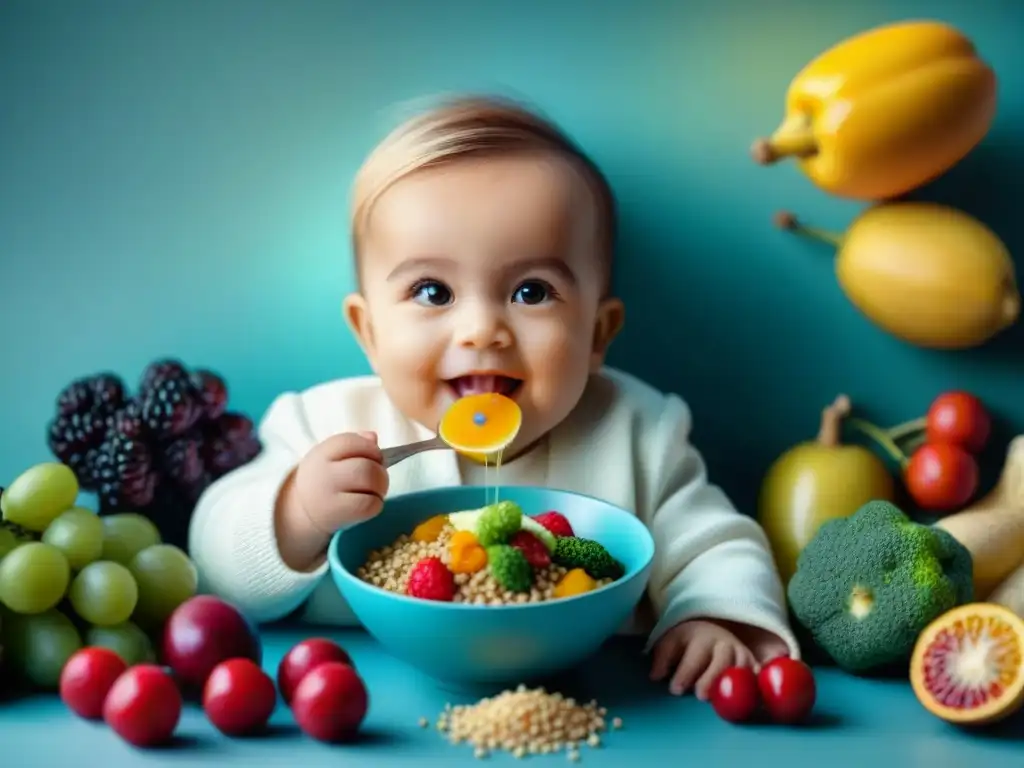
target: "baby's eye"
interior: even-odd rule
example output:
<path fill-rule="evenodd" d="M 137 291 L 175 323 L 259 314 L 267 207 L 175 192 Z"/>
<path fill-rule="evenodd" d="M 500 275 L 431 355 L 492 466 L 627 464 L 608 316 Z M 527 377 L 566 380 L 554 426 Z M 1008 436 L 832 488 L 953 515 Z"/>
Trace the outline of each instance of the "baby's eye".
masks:
<path fill-rule="evenodd" d="M 512 298 L 513 303 L 521 303 L 529 305 L 534 305 L 542 303 L 554 297 L 555 293 L 553 288 L 545 282 L 538 280 L 529 280 L 521 284 L 514 292 Z"/>
<path fill-rule="evenodd" d="M 453 297 L 449 288 L 443 284 L 437 281 L 429 280 L 431 281 L 423 281 L 413 286 L 411 293 L 413 300 L 419 303 L 430 306 L 443 306 L 451 302 Z"/>

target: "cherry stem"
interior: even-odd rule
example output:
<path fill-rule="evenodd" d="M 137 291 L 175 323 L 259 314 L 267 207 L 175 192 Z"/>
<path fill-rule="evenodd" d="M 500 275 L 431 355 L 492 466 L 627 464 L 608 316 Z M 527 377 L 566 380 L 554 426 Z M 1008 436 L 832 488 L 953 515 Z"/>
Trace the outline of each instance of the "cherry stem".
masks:
<path fill-rule="evenodd" d="M 909 435 L 923 431 L 926 427 L 927 421 L 925 416 L 898 424 L 886 430 L 890 438 L 897 441 Z"/>
<path fill-rule="evenodd" d="M 912 454 L 919 448 L 927 442 L 927 435 L 923 434 L 918 434 L 901 445 L 902 449 L 905 454 Z"/>
<path fill-rule="evenodd" d="M 890 433 L 864 420 L 857 418 L 849 418 L 847 424 L 865 435 L 879 445 L 901 468 L 905 470 L 910 460 L 893 439 Z"/>

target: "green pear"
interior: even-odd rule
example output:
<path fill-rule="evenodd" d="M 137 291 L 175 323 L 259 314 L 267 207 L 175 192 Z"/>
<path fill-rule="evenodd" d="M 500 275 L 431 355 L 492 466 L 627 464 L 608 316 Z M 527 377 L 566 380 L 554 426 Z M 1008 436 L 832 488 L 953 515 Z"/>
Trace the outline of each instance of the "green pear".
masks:
<path fill-rule="evenodd" d="M 848 397 L 841 395 L 822 412 L 820 429 L 816 439 L 798 444 L 777 458 L 769 469 L 762 483 L 758 505 L 758 520 L 767 535 L 783 583 L 787 584 L 795 571 L 798 555 L 815 535 L 820 525 L 827 520 L 850 516 L 866 503 L 873 500 L 894 501 L 895 485 L 893 475 L 877 455 L 865 447 L 840 442 L 842 421 L 852 408 Z"/>

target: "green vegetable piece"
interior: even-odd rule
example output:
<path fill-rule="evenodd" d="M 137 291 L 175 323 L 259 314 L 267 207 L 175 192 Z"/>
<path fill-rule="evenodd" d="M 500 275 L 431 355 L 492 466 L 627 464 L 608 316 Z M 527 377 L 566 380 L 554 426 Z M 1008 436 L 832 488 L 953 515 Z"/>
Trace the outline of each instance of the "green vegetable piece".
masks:
<path fill-rule="evenodd" d="M 533 584 L 534 578 L 533 570 L 520 549 L 504 544 L 500 544 L 487 547 L 488 566 L 493 577 L 503 588 L 512 592 L 522 593 L 529 592 Z"/>
<path fill-rule="evenodd" d="M 552 558 L 554 562 L 568 569 L 583 568 L 593 579 L 602 579 L 606 578 L 615 579 L 621 578 L 624 573 L 624 567 L 598 542 L 588 539 L 577 537 L 557 537 L 555 549 Z"/>
<path fill-rule="evenodd" d="M 483 508 L 476 525 L 476 536 L 480 544 L 485 547 L 503 543 L 520 530 L 523 515 L 520 506 L 510 501 L 502 501 Z"/>
<path fill-rule="evenodd" d="M 816 644 L 847 672 L 858 674 L 878 672 L 908 661 L 919 635 L 931 621 L 952 608 L 974 600 L 971 553 L 943 529 L 915 523 L 892 503 L 872 500 L 848 518 L 826 521 L 798 557 L 797 570 L 786 588 L 790 606 L 798 622 L 810 632 Z"/>

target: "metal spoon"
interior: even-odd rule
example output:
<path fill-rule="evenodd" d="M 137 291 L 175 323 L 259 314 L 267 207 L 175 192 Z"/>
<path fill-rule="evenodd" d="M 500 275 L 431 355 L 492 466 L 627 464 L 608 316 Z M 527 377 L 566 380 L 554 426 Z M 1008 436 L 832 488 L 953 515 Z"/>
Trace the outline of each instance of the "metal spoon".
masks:
<path fill-rule="evenodd" d="M 452 411 L 453 405 L 442 418 L 437 428 L 437 435 L 431 438 L 403 445 L 387 448 L 382 451 L 382 462 L 384 467 L 388 468 L 412 456 L 426 451 L 442 449 L 451 449 L 464 452 L 472 452 L 472 450 L 463 446 L 453 445 L 444 439 L 442 425 Z M 493 452 L 497 453 L 513 441 L 518 433 L 518 426 L 504 445 L 494 447 Z"/>
<path fill-rule="evenodd" d="M 426 451 L 451 448 L 438 434 L 437 436 L 424 440 L 388 448 L 382 450 L 383 466 L 388 468 L 414 455 Z"/>

